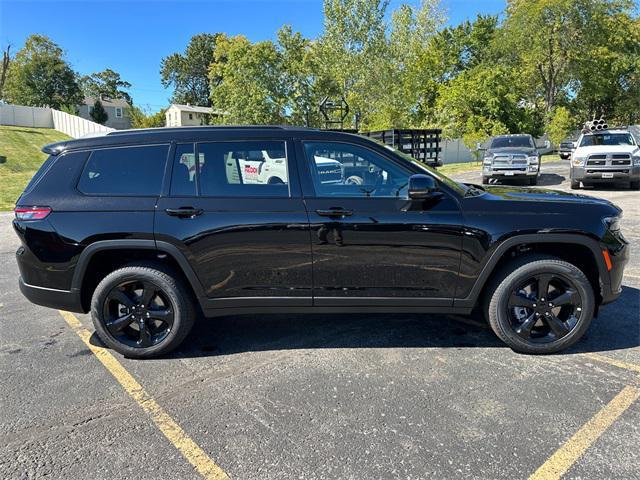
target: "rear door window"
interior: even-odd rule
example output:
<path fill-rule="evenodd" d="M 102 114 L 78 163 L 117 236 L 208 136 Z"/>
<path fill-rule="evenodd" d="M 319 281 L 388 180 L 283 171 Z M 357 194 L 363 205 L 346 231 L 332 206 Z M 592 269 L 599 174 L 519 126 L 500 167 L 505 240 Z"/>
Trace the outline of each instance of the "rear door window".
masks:
<path fill-rule="evenodd" d="M 85 166 L 78 184 L 78 190 L 85 194 L 90 195 L 156 196 L 160 193 L 168 150 L 168 145 L 153 145 L 149 146 L 140 146 L 122 147 L 96 150 L 92 152 Z"/>
<path fill-rule="evenodd" d="M 200 195 L 206 196 L 239 197 L 289 197 L 289 181 L 286 148 L 284 141 L 244 141 L 240 142 L 226 142 L 204 143 L 198 144 L 198 160 Z"/>

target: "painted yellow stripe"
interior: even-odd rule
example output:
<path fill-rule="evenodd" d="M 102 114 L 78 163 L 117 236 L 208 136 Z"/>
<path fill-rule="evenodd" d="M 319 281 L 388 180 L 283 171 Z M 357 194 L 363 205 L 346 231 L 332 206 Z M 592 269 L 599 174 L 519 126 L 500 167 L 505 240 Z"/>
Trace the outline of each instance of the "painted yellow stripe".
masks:
<path fill-rule="evenodd" d="M 585 353 L 584 356 L 600 362 L 606 363 L 615 366 L 619 368 L 625 369 L 639 373 L 640 373 L 640 365 L 630 363 L 622 361 L 609 357 L 594 353 Z"/>
<path fill-rule="evenodd" d="M 534 474 L 530 476 L 528 480 L 545 480 L 560 479 L 584 453 L 613 423 L 620 415 L 640 397 L 640 390 L 633 387 L 627 386 L 606 405 L 599 411 L 579 430 L 552 455 Z"/>
<path fill-rule="evenodd" d="M 59 311 L 67 323 L 125 390 L 144 410 L 163 434 L 193 466 L 202 477 L 208 480 L 221 480 L 229 478 L 225 472 L 208 456 L 158 404 L 123 366 L 107 349 L 92 344 L 90 340 L 91 334 L 71 312 Z"/>

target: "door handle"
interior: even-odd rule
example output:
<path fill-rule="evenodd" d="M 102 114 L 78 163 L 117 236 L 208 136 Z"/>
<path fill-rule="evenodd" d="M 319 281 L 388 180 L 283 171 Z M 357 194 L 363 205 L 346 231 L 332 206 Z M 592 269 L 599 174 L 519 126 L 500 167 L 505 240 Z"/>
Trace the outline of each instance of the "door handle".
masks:
<path fill-rule="evenodd" d="M 203 209 L 196 208 L 190 207 L 180 207 L 182 208 L 174 209 L 168 208 L 164 211 L 171 216 L 176 216 L 182 218 L 191 218 L 200 215 L 204 212 Z"/>
<path fill-rule="evenodd" d="M 354 215 L 352 210 L 337 208 L 332 208 L 330 209 L 319 209 L 315 211 L 319 216 L 332 217 L 345 217 Z"/>

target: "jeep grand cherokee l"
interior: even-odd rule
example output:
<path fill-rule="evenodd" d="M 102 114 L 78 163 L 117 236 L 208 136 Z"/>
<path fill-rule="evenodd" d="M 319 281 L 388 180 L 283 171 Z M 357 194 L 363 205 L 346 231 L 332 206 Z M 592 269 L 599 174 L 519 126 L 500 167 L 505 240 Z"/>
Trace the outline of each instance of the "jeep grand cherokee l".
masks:
<path fill-rule="evenodd" d="M 553 353 L 574 344 L 583 334 L 600 306 L 617 298 L 629 249 L 619 227 L 621 210 L 607 201 L 548 190 L 457 183 L 399 153 L 361 136 L 302 128 L 266 127 L 190 127 L 114 132 L 107 135 L 52 144 L 42 149 L 50 155 L 16 203 L 14 227 L 22 243 L 17 252 L 21 291 L 31 302 L 59 309 L 91 313 L 97 333 L 106 345 L 130 357 L 149 357 L 166 353 L 182 343 L 199 312 L 207 317 L 252 313 L 296 312 L 405 312 L 470 314 L 474 309 L 483 310 L 497 336 L 518 352 Z M 263 151 L 282 161 L 286 174 L 276 183 L 244 181 L 241 159 L 261 157 Z M 327 182 L 326 165 L 336 172 Z"/>

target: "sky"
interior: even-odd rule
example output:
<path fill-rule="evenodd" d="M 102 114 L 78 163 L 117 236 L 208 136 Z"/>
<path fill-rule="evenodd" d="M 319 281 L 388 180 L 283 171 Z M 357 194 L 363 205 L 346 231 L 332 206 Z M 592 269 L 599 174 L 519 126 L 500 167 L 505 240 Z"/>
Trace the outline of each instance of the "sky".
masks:
<path fill-rule="evenodd" d="M 159 72 L 161 59 L 170 54 L 183 51 L 192 35 L 204 32 L 224 32 L 230 35 L 243 34 L 253 41 L 274 39 L 276 31 L 285 23 L 309 38 L 317 37 L 322 32 L 322 0 L 220 0 L 172 1 L 164 0 L 128 1 L 123 0 L 101 1 L 88 0 L 60 1 L 0 0 L 0 48 L 10 44 L 14 54 L 30 34 L 37 33 L 48 36 L 65 50 L 67 60 L 74 70 L 84 75 L 110 68 L 120 73 L 122 78 L 133 85 L 130 92 L 136 105 L 152 113 L 169 105 L 171 90 L 162 88 Z M 449 24 L 455 25 L 478 14 L 498 14 L 504 9 L 506 0 L 443 0 Z M 402 3 L 415 3 L 419 0 L 391 0 L 390 11 Z"/>

